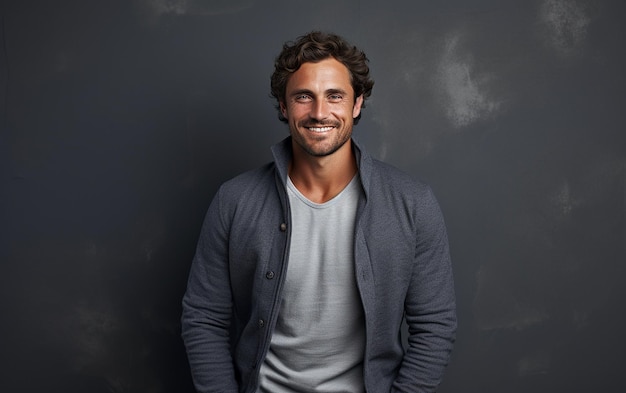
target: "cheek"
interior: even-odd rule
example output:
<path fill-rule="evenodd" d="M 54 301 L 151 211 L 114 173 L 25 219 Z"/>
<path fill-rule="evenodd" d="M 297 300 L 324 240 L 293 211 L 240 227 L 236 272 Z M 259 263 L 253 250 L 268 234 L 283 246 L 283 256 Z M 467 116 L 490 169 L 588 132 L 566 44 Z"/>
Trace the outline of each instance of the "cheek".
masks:
<path fill-rule="evenodd" d="M 304 105 L 292 105 L 287 108 L 283 111 L 283 115 L 288 118 L 291 119 L 299 119 L 303 117 L 307 116 L 308 111 Z"/>

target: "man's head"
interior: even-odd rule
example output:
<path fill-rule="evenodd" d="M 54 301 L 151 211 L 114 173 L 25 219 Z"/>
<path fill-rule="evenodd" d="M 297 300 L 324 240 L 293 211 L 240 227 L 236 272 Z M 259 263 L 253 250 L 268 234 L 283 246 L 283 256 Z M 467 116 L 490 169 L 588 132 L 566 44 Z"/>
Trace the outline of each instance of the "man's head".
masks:
<path fill-rule="evenodd" d="M 284 45 L 282 50 L 275 62 L 275 70 L 271 78 L 271 94 L 277 101 L 278 116 L 281 121 L 288 123 L 281 110 L 281 104 L 285 105 L 285 92 L 290 76 L 299 69 L 305 62 L 317 63 L 326 59 L 333 58 L 343 64 L 349 71 L 351 84 L 354 91 L 354 98 L 362 96 L 364 102 L 370 96 L 374 82 L 369 76 L 368 59 L 363 52 L 337 35 L 314 31 L 298 38 L 297 42 L 289 42 Z M 358 124 L 360 113 L 354 120 L 354 124 Z M 360 106 L 365 107 L 364 103 Z"/>

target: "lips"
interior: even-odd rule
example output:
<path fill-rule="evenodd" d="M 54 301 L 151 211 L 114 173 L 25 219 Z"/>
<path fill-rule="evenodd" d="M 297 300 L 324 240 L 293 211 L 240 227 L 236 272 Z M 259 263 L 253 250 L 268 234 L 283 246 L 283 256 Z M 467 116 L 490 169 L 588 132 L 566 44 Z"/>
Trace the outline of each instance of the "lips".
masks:
<path fill-rule="evenodd" d="M 323 133 L 339 127 L 339 124 L 333 123 L 324 123 L 312 124 L 308 123 L 310 124 L 303 124 L 302 127 L 307 129 L 312 132 L 319 133 Z"/>
<path fill-rule="evenodd" d="M 317 132 L 321 133 L 329 131 L 335 127 L 333 126 L 326 126 L 324 127 L 307 127 L 307 129 L 313 132 Z"/>

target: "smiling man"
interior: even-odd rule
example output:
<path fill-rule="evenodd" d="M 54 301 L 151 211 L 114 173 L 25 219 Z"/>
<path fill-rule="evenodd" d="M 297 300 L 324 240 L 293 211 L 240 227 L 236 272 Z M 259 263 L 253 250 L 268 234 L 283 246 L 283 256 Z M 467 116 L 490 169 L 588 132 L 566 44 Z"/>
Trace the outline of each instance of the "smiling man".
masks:
<path fill-rule="evenodd" d="M 363 101 L 363 95 L 356 97 L 351 85 L 349 71 L 343 64 L 333 58 L 328 58 L 315 63 L 305 63 L 289 78 L 284 96 L 279 103 L 281 113 L 284 118 L 288 120 L 292 136 L 299 150 L 303 150 L 307 154 L 317 157 L 331 155 L 341 148 L 348 151 L 351 146 L 345 144 L 350 140 L 354 118 L 358 117 Z"/>
<path fill-rule="evenodd" d="M 454 342 L 456 323 L 454 288 L 446 231 L 439 207 L 430 187 L 373 158 L 351 138 L 373 86 L 365 54 L 337 35 L 312 32 L 285 46 L 276 61 L 271 85 L 281 120 L 288 124 L 290 136 L 272 148 L 275 162 L 243 174 L 222 185 L 209 208 L 199 240 L 183 302 L 182 331 L 195 385 L 199 392 L 371 392 L 434 392 L 441 381 Z M 408 341 L 403 344 L 400 333 L 405 320 L 408 327 Z"/>

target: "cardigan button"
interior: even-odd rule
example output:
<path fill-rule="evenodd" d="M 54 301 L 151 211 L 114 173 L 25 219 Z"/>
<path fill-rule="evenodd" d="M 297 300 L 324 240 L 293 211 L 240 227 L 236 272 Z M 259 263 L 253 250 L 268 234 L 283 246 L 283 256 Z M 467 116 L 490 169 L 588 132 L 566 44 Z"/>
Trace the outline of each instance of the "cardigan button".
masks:
<path fill-rule="evenodd" d="M 263 319 L 259 319 L 259 327 L 262 328 L 265 326 L 265 321 Z"/>
<path fill-rule="evenodd" d="M 286 223 L 281 223 L 280 226 L 280 230 L 283 232 L 285 232 L 287 228 L 287 227 Z"/>
<path fill-rule="evenodd" d="M 272 271 L 268 271 L 265 276 L 268 280 L 270 280 L 274 278 L 275 277 L 275 273 Z"/>

